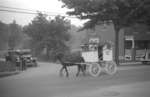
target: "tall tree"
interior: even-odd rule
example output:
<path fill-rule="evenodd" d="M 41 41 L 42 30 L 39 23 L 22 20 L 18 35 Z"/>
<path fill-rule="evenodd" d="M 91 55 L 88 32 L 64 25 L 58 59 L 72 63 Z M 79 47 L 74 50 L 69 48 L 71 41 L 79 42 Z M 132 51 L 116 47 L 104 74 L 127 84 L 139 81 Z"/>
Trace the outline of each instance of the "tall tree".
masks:
<path fill-rule="evenodd" d="M 4 24 L 5 23 L 0 22 L 0 49 L 5 49 L 7 45 L 8 33 L 8 25 Z"/>
<path fill-rule="evenodd" d="M 22 39 L 22 27 L 20 25 L 16 24 L 16 22 L 14 19 L 13 23 L 12 23 L 8 25 L 9 27 L 8 28 L 9 32 L 8 39 L 8 43 L 9 49 L 15 49 L 15 47 L 19 45 L 21 43 Z"/>
<path fill-rule="evenodd" d="M 46 53 L 48 58 L 50 58 L 50 53 L 51 55 L 51 56 L 53 59 L 56 53 L 57 52 L 64 52 L 68 48 L 65 42 L 69 40 L 69 36 L 68 29 L 70 29 L 70 22 L 63 17 L 59 16 L 56 16 L 55 19 L 47 19 L 47 15 L 41 14 L 43 13 L 38 13 L 38 15 L 34 18 L 30 24 L 24 27 L 24 31 L 31 39 L 32 47 L 36 52 L 36 54 L 41 54 L 39 53 L 45 49 L 46 49 L 47 53 Z"/>
<path fill-rule="evenodd" d="M 141 19 L 142 16 L 148 13 L 148 11 L 146 7 L 143 7 L 148 4 L 149 4 L 149 0 L 59 0 L 62 1 L 64 4 L 63 8 L 64 7 L 66 7 L 74 10 L 68 11 L 69 16 L 70 15 L 74 15 L 81 19 L 88 19 L 88 20 L 84 25 L 83 29 L 86 29 L 93 28 L 97 25 L 102 24 L 106 24 L 113 23 L 115 31 L 115 60 L 118 65 L 119 63 L 118 58 L 119 54 L 118 41 L 118 34 L 120 30 L 121 29 L 126 26 L 129 26 L 137 22 L 140 22 L 137 20 Z"/>

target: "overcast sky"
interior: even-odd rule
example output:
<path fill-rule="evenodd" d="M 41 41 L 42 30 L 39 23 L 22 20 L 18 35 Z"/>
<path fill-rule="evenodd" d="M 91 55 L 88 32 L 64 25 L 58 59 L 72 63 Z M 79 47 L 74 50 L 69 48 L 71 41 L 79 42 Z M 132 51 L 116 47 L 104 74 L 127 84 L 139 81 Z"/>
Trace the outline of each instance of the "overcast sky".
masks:
<path fill-rule="evenodd" d="M 57 0 L 0 0 L 0 10 L 5 8 L 1 8 L 4 6 L 14 8 L 19 8 L 24 9 L 35 10 L 42 11 L 51 12 L 48 14 L 56 15 L 60 14 L 61 15 L 65 15 L 65 13 L 69 10 L 65 8 L 61 8 L 62 4 L 63 6 L 62 2 L 61 2 Z M 4 11 L 0 11 L 0 21 L 1 21 L 5 23 L 11 23 L 14 19 L 19 24 L 24 25 L 28 24 L 36 15 L 32 14 L 24 14 Z M 76 25 L 77 26 L 82 26 L 82 25 L 84 21 L 79 20 L 74 18 L 68 18 L 71 19 L 71 23 Z M 10 10 L 9 8 L 8 10 Z"/>

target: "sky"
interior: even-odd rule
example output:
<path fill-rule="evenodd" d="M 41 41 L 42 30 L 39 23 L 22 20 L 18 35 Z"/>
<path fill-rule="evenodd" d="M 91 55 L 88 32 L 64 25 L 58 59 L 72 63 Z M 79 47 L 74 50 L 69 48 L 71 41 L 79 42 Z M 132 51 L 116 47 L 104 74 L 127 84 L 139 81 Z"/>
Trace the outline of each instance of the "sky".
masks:
<path fill-rule="evenodd" d="M 8 24 L 8 23 L 12 23 L 13 20 L 16 20 L 17 23 L 21 25 L 26 25 L 31 22 L 36 15 L 34 14 L 24 14 L 4 11 L 1 11 L 1 9 L 5 9 L 3 8 L 2 7 L 8 7 L 15 8 L 26 9 L 38 11 L 42 11 L 49 12 L 48 14 L 57 15 L 66 15 L 66 12 L 70 9 L 65 8 L 61 8 L 61 7 L 63 4 L 63 3 L 57 0 L 0 0 L 0 22 L 1 21 Z M 71 20 L 71 24 L 73 24 L 77 26 L 82 26 L 85 21 L 82 21 L 76 18 L 67 18 Z M 6 9 L 6 10 L 8 9 L 4 8 Z"/>

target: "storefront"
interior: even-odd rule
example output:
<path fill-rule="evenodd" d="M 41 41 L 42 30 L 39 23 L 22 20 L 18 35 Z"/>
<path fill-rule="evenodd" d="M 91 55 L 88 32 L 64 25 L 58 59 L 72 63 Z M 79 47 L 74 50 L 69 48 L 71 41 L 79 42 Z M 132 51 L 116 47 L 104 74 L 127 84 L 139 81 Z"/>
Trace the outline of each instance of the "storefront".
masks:
<path fill-rule="evenodd" d="M 128 36 L 126 34 L 125 38 L 124 43 L 125 60 L 141 60 L 141 59 L 144 55 L 145 57 L 146 51 L 150 50 L 150 33 L 148 32 L 146 33 L 137 33 L 135 36 L 135 34 Z"/>

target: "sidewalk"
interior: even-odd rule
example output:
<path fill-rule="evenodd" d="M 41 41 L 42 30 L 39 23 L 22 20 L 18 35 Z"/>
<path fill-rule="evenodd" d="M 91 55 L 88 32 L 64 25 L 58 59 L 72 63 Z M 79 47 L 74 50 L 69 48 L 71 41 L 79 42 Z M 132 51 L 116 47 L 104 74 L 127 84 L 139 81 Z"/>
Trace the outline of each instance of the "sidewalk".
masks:
<path fill-rule="evenodd" d="M 121 61 L 119 67 L 118 65 L 118 70 L 130 70 L 135 69 L 146 68 L 150 66 L 150 65 L 146 64 L 142 64 L 141 62 L 122 62 L 121 64 Z"/>

